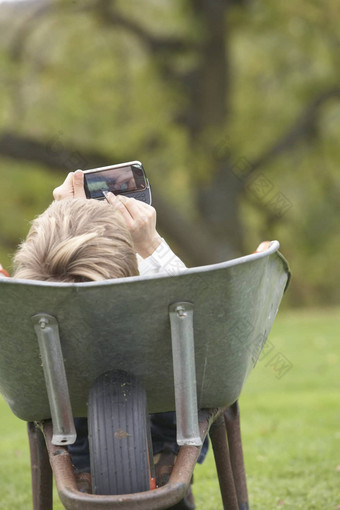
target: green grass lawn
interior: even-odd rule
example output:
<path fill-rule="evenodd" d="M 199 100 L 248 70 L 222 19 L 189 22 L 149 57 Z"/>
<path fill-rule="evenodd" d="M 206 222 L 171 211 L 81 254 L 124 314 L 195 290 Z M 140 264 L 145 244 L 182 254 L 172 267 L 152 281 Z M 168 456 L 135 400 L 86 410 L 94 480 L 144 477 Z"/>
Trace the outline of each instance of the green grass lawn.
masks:
<path fill-rule="evenodd" d="M 340 309 L 320 311 L 315 310 L 280 313 L 276 320 L 263 355 L 246 383 L 240 402 L 243 442 L 251 509 L 277 509 L 331 510 L 340 509 L 340 470 L 339 351 Z M 0 399 L 1 422 L 0 427 L 0 510 L 24 510 L 32 508 L 30 482 L 28 447 L 26 436 L 26 424 L 13 416 L 4 401 Z M 198 510 L 218 510 L 222 508 L 211 450 L 204 464 L 196 468 L 194 490 Z M 63 509 L 55 495 L 55 510 Z M 278 359 L 285 364 L 280 366 L 276 363 Z"/>

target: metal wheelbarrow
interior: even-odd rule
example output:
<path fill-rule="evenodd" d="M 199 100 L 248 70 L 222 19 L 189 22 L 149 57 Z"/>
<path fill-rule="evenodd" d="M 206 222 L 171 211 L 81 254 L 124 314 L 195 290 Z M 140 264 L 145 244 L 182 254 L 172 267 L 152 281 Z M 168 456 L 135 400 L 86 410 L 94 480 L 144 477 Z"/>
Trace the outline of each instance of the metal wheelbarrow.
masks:
<path fill-rule="evenodd" d="M 151 510 L 172 507 L 185 496 L 205 436 L 209 433 L 213 447 L 224 509 L 248 509 L 248 500 L 240 437 L 238 401 L 244 382 L 257 361 L 270 330 L 289 279 L 289 267 L 278 250 L 280 244 L 274 240 L 267 251 L 208 266 L 188 269 L 172 276 L 133 277 L 99 282 L 66 284 L 8 279 L 0 280 L 0 390 L 15 415 L 28 423 L 34 510 L 52 510 L 52 475 L 55 479 L 60 501 L 68 510 L 125 509 Z M 176 410 L 179 453 L 169 483 L 156 489 L 147 414 Z M 73 443 L 76 437 L 73 418 L 88 415 L 90 431 L 91 470 L 96 494 L 79 492 L 67 445 Z"/>

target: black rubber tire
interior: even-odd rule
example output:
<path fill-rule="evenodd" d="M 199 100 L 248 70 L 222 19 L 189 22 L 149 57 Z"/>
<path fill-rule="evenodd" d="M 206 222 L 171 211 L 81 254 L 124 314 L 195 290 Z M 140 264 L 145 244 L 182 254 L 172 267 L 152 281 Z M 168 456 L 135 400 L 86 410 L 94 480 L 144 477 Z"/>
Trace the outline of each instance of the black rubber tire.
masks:
<path fill-rule="evenodd" d="M 89 443 L 90 449 L 90 460 L 92 480 L 92 489 L 94 494 L 111 495 L 126 494 L 145 491 L 150 489 L 150 476 L 147 425 L 147 418 L 146 395 L 143 387 L 134 376 L 123 371 L 111 371 L 100 376 L 95 382 L 90 392 L 88 406 Z"/>

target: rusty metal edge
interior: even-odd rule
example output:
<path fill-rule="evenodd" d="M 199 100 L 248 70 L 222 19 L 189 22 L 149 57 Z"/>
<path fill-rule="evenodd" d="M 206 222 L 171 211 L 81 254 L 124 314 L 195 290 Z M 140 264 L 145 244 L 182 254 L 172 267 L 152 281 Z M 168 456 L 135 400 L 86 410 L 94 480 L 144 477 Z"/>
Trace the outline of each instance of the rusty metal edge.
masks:
<path fill-rule="evenodd" d="M 184 497 L 188 488 L 200 451 L 200 447 L 194 446 L 180 446 L 179 454 L 168 483 L 162 487 L 145 492 L 123 495 L 113 495 L 107 496 L 82 493 L 78 490 L 70 456 L 66 447 L 52 445 L 52 423 L 49 421 L 38 424 L 44 435 L 47 449 L 60 500 L 67 510 L 89 510 L 104 509 L 109 510 L 113 509 L 132 510 L 157 510 L 174 505 Z M 211 425 L 225 410 L 221 409 L 203 410 L 199 411 L 199 426 L 201 437 L 203 442 Z"/>

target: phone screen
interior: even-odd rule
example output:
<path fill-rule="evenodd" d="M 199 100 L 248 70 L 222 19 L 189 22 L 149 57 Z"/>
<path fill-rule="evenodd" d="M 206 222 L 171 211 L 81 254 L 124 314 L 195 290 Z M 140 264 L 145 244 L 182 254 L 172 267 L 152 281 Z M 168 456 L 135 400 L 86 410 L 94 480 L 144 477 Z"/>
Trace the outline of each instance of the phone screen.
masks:
<path fill-rule="evenodd" d="M 111 192 L 117 195 L 117 194 L 141 191 L 145 190 L 147 186 L 145 175 L 142 167 L 138 165 L 129 165 L 125 166 L 115 166 L 111 168 L 107 168 L 100 170 L 88 171 L 84 173 L 85 187 L 86 195 L 90 198 L 94 199 L 103 197 L 103 192 Z"/>

